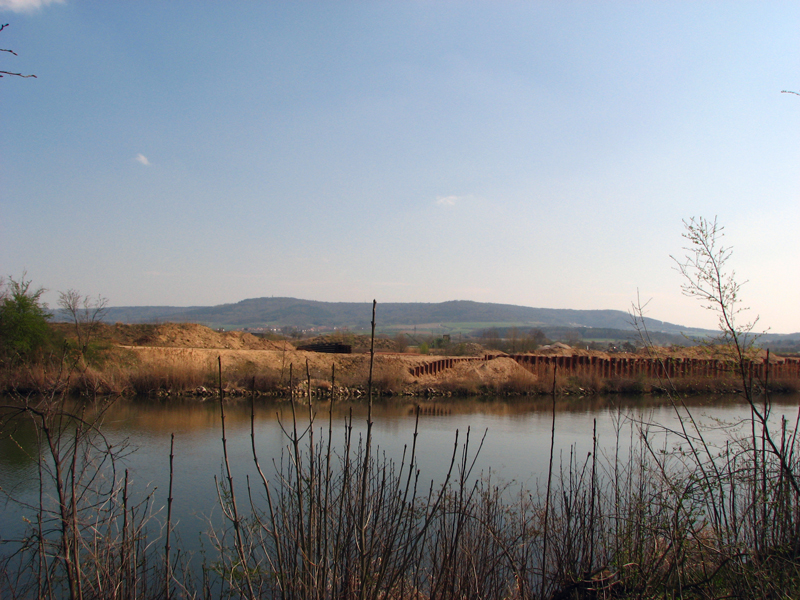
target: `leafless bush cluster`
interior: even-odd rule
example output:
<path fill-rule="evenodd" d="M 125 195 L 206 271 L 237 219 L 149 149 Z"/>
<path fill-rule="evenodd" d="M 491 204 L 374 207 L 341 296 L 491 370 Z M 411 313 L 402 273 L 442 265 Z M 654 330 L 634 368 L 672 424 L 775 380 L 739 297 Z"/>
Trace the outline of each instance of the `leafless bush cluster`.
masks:
<path fill-rule="evenodd" d="M 253 418 L 250 437 L 257 480 L 234 483 L 227 466 L 219 483 L 219 502 L 228 524 L 208 531 L 217 555 L 207 557 L 203 587 L 192 593 L 197 582 L 175 564 L 181 550 L 163 543 L 170 524 L 152 520 L 150 497 L 133 506 L 126 475 L 116 472 L 115 463 L 126 448 L 109 447 L 99 430 L 103 407 L 73 409 L 72 404 L 27 404 L 5 414 L 4 433 L 13 435 L 21 417 L 39 435 L 40 494 L 26 508 L 34 517 L 25 536 L 4 542 L 3 597 L 167 597 L 176 596 L 307 598 L 572 598 L 681 596 L 747 598 L 791 597 L 800 591 L 800 498 L 793 482 L 798 469 L 797 423 L 779 422 L 774 454 L 767 439 L 771 432 L 751 424 L 744 434 L 712 447 L 689 413 L 682 413 L 684 427 L 668 432 L 660 425 L 617 417 L 616 437 L 604 456 L 594 448 L 582 457 L 573 450 L 556 459 L 535 490 L 514 490 L 472 470 L 480 445 L 456 435 L 446 474 L 439 482 L 425 481 L 416 459 L 416 431 L 404 455 L 395 462 L 374 451 L 369 431 L 362 437 L 355 435 L 351 417 L 338 435 L 328 414 L 322 425 L 312 403 L 294 404 L 294 418 L 284 426 L 287 451 L 275 469 L 262 469 Z"/>
<path fill-rule="evenodd" d="M 258 479 L 238 491 L 245 499 L 235 512 L 236 495 L 231 487 L 222 484 L 220 496 L 230 526 L 212 533 L 220 557 L 208 574 L 214 594 L 238 597 L 317 598 L 567 598 L 684 596 L 747 598 L 778 597 L 789 590 L 800 591 L 799 553 L 800 501 L 784 469 L 797 470 L 795 426 L 782 422 L 780 456 L 766 451 L 760 437 L 731 438 L 721 446 L 709 446 L 698 423 L 670 433 L 659 425 L 618 418 L 617 438 L 607 455 L 568 453 L 552 471 L 552 484 L 517 492 L 471 472 L 474 459 L 469 442 L 455 446 L 443 481 L 423 483 L 415 457 L 416 432 L 406 453 L 397 463 L 369 452 L 369 438 L 354 439 L 352 421 L 348 421 L 340 446 L 330 442 L 336 435 L 330 419 L 320 428 L 310 406 L 297 407 L 294 421 L 285 424 L 287 448 L 275 479 L 264 474 L 258 461 L 255 432 L 251 430 Z"/>
<path fill-rule="evenodd" d="M 133 392 L 137 394 L 146 395 L 156 391 L 185 391 L 209 384 L 209 381 L 214 382 L 210 374 L 214 372 L 207 366 L 203 366 L 192 363 L 185 363 L 178 360 L 165 360 L 145 365 L 130 371 L 127 376 L 128 383 Z"/>
<path fill-rule="evenodd" d="M 112 446 L 102 434 L 100 424 L 107 405 L 72 404 L 63 393 L 36 398 L 21 398 L 17 405 L 4 407 L 1 425 L 3 435 L 14 437 L 24 430 L 35 435 L 38 495 L 34 498 L 17 497 L 12 490 L 2 490 L 7 500 L 17 504 L 23 514 L 31 515 L 26 532 L 12 538 L 3 536 L 0 572 L 0 596 L 12 598 L 131 598 L 160 596 L 163 560 L 154 558 L 151 533 L 151 500 L 149 496 L 135 503 L 130 500 L 128 472 L 117 472 L 117 461 L 129 451 L 126 445 Z"/>

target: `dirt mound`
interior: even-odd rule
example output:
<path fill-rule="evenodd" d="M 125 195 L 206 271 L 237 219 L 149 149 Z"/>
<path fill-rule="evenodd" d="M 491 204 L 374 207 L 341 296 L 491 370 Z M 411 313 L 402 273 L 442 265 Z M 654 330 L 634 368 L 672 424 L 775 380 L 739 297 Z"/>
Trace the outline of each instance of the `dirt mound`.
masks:
<path fill-rule="evenodd" d="M 589 350 L 577 347 L 572 347 L 563 343 L 558 342 L 553 344 L 543 346 L 537 349 L 533 354 L 537 355 L 552 356 L 599 356 L 608 357 L 608 355 L 604 352 L 593 350 Z"/>
<path fill-rule="evenodd" d="M 423 385 L 446 384 L 457 385 L 469 382 L 473 385 L 491 387 L 502 387 L 514 381 L 523 380 L 528 381 L 535 377 L 517 363 L 514 359 L 502 356 L 498 356 L 490 360 L 465 361 L 456 363 L 452 368 L 443 371 L 435 375 L 423 375 L 418 378 L 418 384 Z"/>
<path fill-rule="evenodd" d="M 662 347 L 655 347 L 640 352 L 640 356 L 649 356 L 662 358 L 685 359 L 707 359 L 733 361 L 738 361 L 738 355 L 734 347 L 729 345 L 719 344 L 715 345 L 701 345 L 682 347 L 674 346 L 666 348 Z M 767 356 L 767 350 L 760 348 L 751 348 L 745 352 L 746 358 L 757 361 L 764 361 Z M 770 352 L 770 363 L 779 363 L 785 360 L 781 357 Z"/>
<path fill-rule="evenodd" d="M 338 343 L 350 345 L 354 352 L 368 352 L 370 348 L 371 340 L 370 336 L 366 335 L 346 333 L 338 334 L 330 335 L 321 335 L 296 341 L 297 345 Z M 376 337 L 374 341 L 374 347 L 377 352 L 395 352 L 400 351 L 395 340 L 384 337 Z"/>
<path fill-rule="evenodd" d="M 125 346 L 143 346 L 185 348 L 229 349 L 250 350 L 293 350 L 294 346 L 287 342 L 266 340 L 245 332 L 218 332 L 202 325 L 185 323 L 143 324 L 125 324 L 119 323 L 112 325 L 99 323 L 92 337 L 95 341 Z M 67 323 L 53 323 L 52 327 L 67 337 L 75 337 L 75 326 Z"/>
<path fill-rule="evenodd" d="M 453 348 L 448 348 L 442 354 L 449 355 L 448 350 L 455 350 L 451 353 L 457 356 L 482 356 L 487 353 L 483 345 L 473 342 L 463 342 L 458 344 Z"/>
<path fill-rule="evenodd" d="M 247 332 L 218 332 L 204 326 L 195 324 L 182 324 L 168 323 L 156 326 L 148 343 L 139 345 L 147 345 L 167 347 L 194 348 L 234 349 L 243 350 L 282 350 L 285 342 L 276 342 L 257 337 Z M 292 345 L 286 342 L 286 350 L 293 349 Z"/>
<path fill-rule="evenodd" d="M 528 372 L 514 360 L 510 358 L 503 357 L 499 357 L 492 360 L 486 361 L 478 361 L 467 363 L 463 363 L 468 367 L 466 371 L 476 375 L 480 381 L 488 383 L 492 382 L 505 381 L 522 373 Z"/>

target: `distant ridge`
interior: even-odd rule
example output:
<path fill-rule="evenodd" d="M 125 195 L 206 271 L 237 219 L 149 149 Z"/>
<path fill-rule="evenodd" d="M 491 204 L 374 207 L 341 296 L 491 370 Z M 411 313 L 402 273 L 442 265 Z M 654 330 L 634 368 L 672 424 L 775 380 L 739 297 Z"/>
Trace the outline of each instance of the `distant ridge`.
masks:
<path fill-rule="evenodd" d="M 371 303 L 337 302 L 324 302 L 281 297 L 245 299 L 237 303 L 205 307 L 110 307 L 104 319 L 108 322 L 141 323 L 146 322 L 193 322 L 216 328 L 235 329 L 279 328 L 290 327 L 299 329 L 320 328 L 347 328 L 353 330 L 368 329 L 371 317 Z M 457 300 L 438 303 L 378 303 L 378 321 L 381 328 L 417 327 L 435 324 L 460 324 L 464 330 L 475 330 L 494 326 L 597 328 L 625 330 L 634 330 L 629 313 L 617 310 L 584 310 L 537 308 L 514 305 Z M 685 327 L 648 318 L 644 318 L 649 331 L 667 333 L 684 333 L 690 335 L 708 335 L 713 331 Z"/>

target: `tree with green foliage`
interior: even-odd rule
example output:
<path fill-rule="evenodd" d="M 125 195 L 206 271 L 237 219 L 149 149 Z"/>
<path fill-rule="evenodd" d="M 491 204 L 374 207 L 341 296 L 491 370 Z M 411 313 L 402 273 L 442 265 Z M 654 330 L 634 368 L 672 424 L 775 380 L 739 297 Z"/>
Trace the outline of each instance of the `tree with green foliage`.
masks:
<path fill-rule="evenodd" d="M 9 365 L 36 360 L 50 342 L 51 334 L 47 321 L 51 316 L 45 304 L 41 300 L 45 288 L 31 289 L 31 280 L 25 280 L 25 272 L 19 280 L 9 277 L 7 282 L 0 282 L 0 364 Z"/>

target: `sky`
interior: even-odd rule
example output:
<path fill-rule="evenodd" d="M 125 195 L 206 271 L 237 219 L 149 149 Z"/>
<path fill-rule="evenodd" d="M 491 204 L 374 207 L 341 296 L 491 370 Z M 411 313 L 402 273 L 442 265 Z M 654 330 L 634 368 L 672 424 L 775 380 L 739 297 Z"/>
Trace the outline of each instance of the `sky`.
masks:
<path fill-rule="evenodd" d="M 717 318 L 683 294 L 673 258 L 684 256 L 683 221 L 693 217 L 718 218 L 733 253 L 728 263 L 742 286 L 743 320 L 758 318 L 757 329 L 786 334 L 800 330 L 800 96 L 780 92 L 800 90 L 800 2 L 525 2 L 377 1 L 341 2 L 0 0 L 0 49 L 0 70 L 37 76 L 0 78 L 0 275 L 31 279 L 52 306 L 65 289 L 107 298 L 110 306 L 165 305 L 199 307 L 268 296 L 287 296 L 322 301 L 432 302 L 470 300 L 549 308 L 629 310 L 633 301 L 647 302 L 646 316 L 688 326 L 714 328 Z"/>

